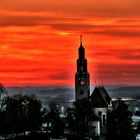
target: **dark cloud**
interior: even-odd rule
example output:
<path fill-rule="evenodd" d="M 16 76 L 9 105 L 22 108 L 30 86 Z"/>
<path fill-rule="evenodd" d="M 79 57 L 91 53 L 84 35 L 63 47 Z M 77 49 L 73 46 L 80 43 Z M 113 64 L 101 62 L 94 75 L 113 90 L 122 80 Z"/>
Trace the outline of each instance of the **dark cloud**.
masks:
<path fill-rule="evenodd" d="M 54 24 L 55 23 L 61 23 L 59 22 L 63 23 L 64 26 L 65 24 L 65 22 L 75 22 L 80 21 L 80 18 L 70 17 L 65 17 L 65 16 L 63 17 L 59 15 L 55 15 L 55 14 L 50 16 L 50 15 L 45 14 L 39 15 L 35 15 L 35 13 L 31 13 L 30 12 L 28 16 L 28 13 L 24 13 L 26 14 L 24 15 L 21 13 L 17 14 L 19 15 L 2 14 L 0 20 L 0 26 L 30 26 L 45 25 L 50 25 L 50 26 Z M 33 15 L 29 15 L 31 14 L 33 14 Z M 57 17 L 58 16 L 60 17 Z"/>
<path fill-rule="evenodd" d="M 104 69 L 109 70 L 107 69 L 111 69 L 112 73 L 116 71 L 117 73 L 119 69 L 120 72 L 122 72 L 126 71 L 124 72 L 129 73 L 130 72 L 139 73 L 140 65 L 136 64 L 109 64 L 105 65 L 105 64 L 101 66 L 104 66 Z M 133 69 L 130 69 L 130 67 L 133 67 Z M 106 69 L 105 67 L 106 65 Z"/>
<path fill-rule="evenodd" d="M 57 72 L 53 74 L 51 74 L 48 76 L 46 77 L 53 80 L 69 80 L 70 79 L 70 75 L 68 74 L 64 71 L 65 72 Z"/>
<path fill-rule="evenodd" d="M 98 69 L 97 74 L 98 75 L 102 76 L 106 76 L 106 75 L 110 76 L 122 75 L 130 77 L 134 76 L 134 78 L 137 78 L 136 75 L 139 76 L 140 76 L 139 69 L 140 71 L 140 64 L 115 64 L 115 61 L 114 64 L 98 64 L 97 69 Z M 106 71 L 105 73 L 103 72 Z M 120 76 L 118 77 L 121 78 Z"/>
<path fill-rule="evenodd" d="M 126 29 L 122 29 L 114 27 L 114 29 L 110 29 L 110 27 L 107 28 L 103 30 L 97 32 L 96 30 L 94 33 L 95 34 L 106 35 L 113 36 L 117 36 L 122 37 L 120 36 L 131 37 L 140 37 L 140 32 L 137 31 L 137 27 L 133 28 L 135 30 L 132 30 L 132 28 L 129 28 L 129 25 L 127 31 Z M 140 29 L 140 26 L 138 26 L 139 27 Z"/>
<path fill-rule="evenodd" d="M 24 73 L 37 72 L 42 71 L 38 68 L 32 69 L 25 69 L 27 70 L 23 69 L 13 69 L 10 68 L 6 69 L 0 69 L 0 73 L 4 72 L 5 73 Z"/>
<path fill-rule="evenodd" d="M 102 64 L 97 66 L 97 70 L 98 69 L 95 75 L 94 76 L 94 80 L 98 80 L 96 81 L 101 84 L 103 82 L 105 84 L 109 84 L 107 83 L 111 84 L 112 82 L 112 84 L 116 83 L 123 84 L 136 84 L 140 83 L 140 79 L 137 77 L 140 77 L 140 71 L 139 73 L 140 67 L 140 65 L 132 64 L 115 64 L 115 61 L 114 64 Z"/>
<path fill-rule="evenodd" d="M 0 22 L 0 26 L 31 26 L 40 25 L 44 18 L 40 17 L 33 17 L 29 16 L 31 17 L 27 16 L 4 16 L 6 17 L 1 17 Z"/>
<path fill-rule="evenodd" d="M 105 50 L 102 52 L 95 52 L 95 54 L 94 54 L 96 58 L 103 57 L 107 57 L 108 56 L 113 57 L 111 56 L 124 60 L 131 60 L 129 61 L 133 60 L 131 61 L 136 60 L 140 60 L 140 53 L 139 55 L 140 49 L 136 49 L 134 48 L 133 50 L 133 45 L 131 49 L 129 48 L 130 49 L 126 48 L 126 49 L 122 47 L 121 49 L 117 49 L 109 48 Z"/>
<path fill-rule="evenodd" d="M 133 60 L 139 60 L 140 62 L 140 52 L 139 54 L 140 50 L 140 49 L 138 50 L 131 50 L 133 51 L 129 50 L 130 51 L 127 50 L 123 52 L 122 52 L 117 56 L 122 59 Z"/>

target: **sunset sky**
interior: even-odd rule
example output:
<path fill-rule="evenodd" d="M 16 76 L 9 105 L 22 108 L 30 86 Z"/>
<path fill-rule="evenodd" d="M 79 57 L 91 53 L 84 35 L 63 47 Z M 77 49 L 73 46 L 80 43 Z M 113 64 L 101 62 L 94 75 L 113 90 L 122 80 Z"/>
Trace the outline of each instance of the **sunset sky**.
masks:
<path fill-rule="evenodd" d="M 90 73 L 91 85 L 97 84 L 112 85 L 140 85 L 140 0 L 78 0 L 22 0 L 1 0 L 0 3 L 0 83 L 1 83 L 7 86 L 35 86 L 39 85 L 58 86 L 74 86 L 74 77 L 76 69 L 77 50 L 80 44 L 80 34 L 83 34 L 83 44 L 86 50 L 86 56 L 88 60 L 88 69 Z"/>

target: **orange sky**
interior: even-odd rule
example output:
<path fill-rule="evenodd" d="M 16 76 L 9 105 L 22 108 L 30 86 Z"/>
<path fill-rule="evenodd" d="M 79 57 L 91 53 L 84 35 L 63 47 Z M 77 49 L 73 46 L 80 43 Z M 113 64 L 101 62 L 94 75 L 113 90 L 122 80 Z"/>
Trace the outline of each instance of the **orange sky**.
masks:
<path fill-rule="evenodd" d="M 88 67 L 91 78 L 91 85 L 94 85 L 95 81 L 99 84 L 103 83 L 105 84 L 112 84 L 116 85 L 121 84 L 136 85 L 140 85 L 140 9 L 139 11 L 140 4 L 140 0 L 119 0 L 115 1 L 109 0 L 79 0 L 75 1 L 57 0 L 26 0 L 22 1 L 16 0 L 2 0 L 0 3 L 0 57 L 0 82 L 7 86 L 22 86 L 27 85 L 29 86 L 34 85 L 65 86 L 74 85 L 74 76 L 76 69 L 77 50 L 79 46 L 79 39 L 80 34 L 83 34 L 83 44 L 86 49 L 86 56 L 88 60 Z"/>

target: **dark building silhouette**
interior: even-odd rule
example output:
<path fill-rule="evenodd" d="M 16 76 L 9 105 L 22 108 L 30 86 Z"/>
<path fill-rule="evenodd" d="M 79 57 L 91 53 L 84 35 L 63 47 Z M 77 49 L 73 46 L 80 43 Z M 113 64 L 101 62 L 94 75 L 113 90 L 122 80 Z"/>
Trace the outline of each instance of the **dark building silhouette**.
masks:
<path fill-rule="evenodd" d="M 84 99 L 85 97 L 85 99 L 89 99 L 90 93 L 90 78 L 87 68 L 87 59 L 85 57 L 85 50 L 82 44 L 82 38 L 81 36 L 80 48 L 79 46 L 78 52 L 77 67 L 77 71 L 75 75 L 75 92 L 76 100 Z"/>
<path fill-rule="evenodd" d="M 78 50 L 78 56 L 79 56 L 77 60 L 77 71 L 75 75 L 75 93 L 76 99 L 74 100 L 78 101 L 76 100 L 88 99 L 88 100 L 91 104 L 93 116 L 91 114 L 90 118 L 88 115 L 89 120 L 87 122 L 90 129 L 93 129 L 95 134 L 93 135 L 100 137 L 101 139 L 106 135 L 107 131 L 106 121 L 107 117 L 107 112 L 112 109 L 112 103 L 111 99 L 104 86 L 96 86 L 93 91 L 90 97 L 90 76 L 87 69 L 87 60 L 85 57 L 85 50 L 82 44 L 82 37 L 81 39 L 80 46 Z"/>
<path fill-rule="evenodd" d="M 98 86 L 100 87 L 95 87 L 95 88 L 90 97 L 90 101 L 91 101 L 93 107 L 100 108 L 108 107 L 106 108 L 108 108 L 111 103 L 111 98 L 108 94 L 105 88 L 103 87 L 105 86 Z"/>

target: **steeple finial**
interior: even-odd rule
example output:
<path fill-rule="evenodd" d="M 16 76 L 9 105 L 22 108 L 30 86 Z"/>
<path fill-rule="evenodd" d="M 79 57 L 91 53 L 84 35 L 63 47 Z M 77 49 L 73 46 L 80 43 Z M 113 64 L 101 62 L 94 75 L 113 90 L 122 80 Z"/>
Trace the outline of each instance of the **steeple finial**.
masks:
<path fill-rule="evenodd" d="M 82 46 L 82 33 L 80 36 L 80 43 Z"/>

